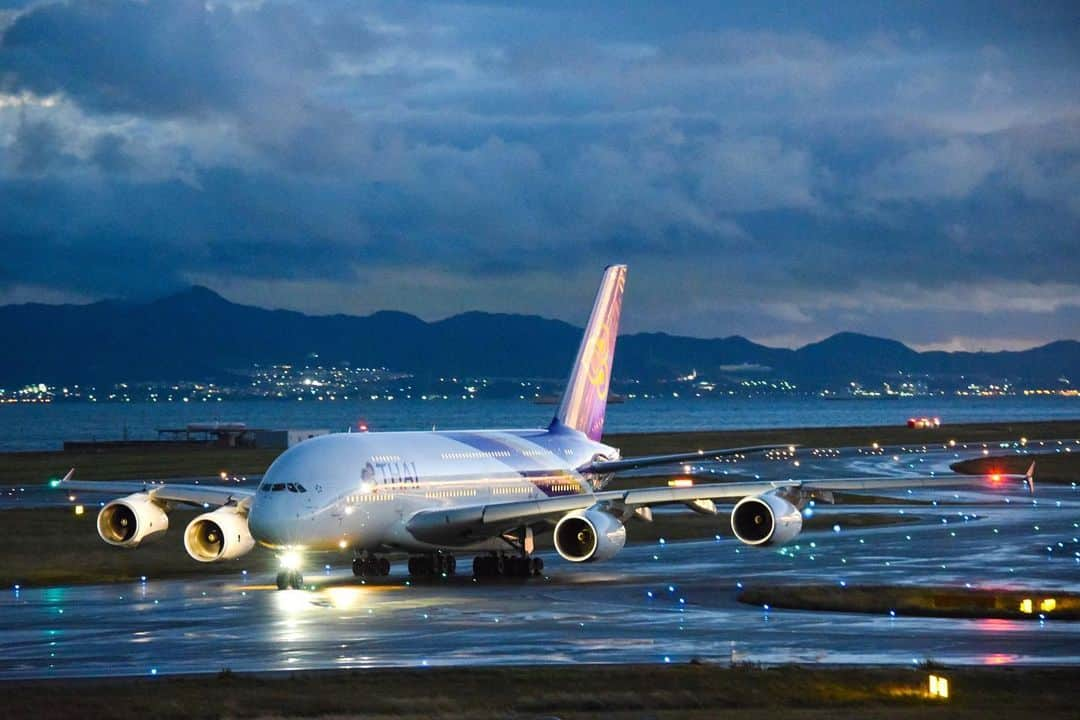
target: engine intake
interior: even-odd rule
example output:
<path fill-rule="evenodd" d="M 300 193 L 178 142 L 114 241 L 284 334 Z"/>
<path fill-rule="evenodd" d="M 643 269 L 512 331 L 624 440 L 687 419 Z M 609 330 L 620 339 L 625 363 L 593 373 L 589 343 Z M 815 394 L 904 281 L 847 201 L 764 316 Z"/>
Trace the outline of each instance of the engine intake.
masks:
<path fill-rule="evenodd" d="M 136 493 L 113 501 L 102 508 L 97 517 L 97 529 L 100 537 L 108 544 L 120 547 L 133 548 L 167 530 L 169 526 L 168 517 L 164 510 L 145 493 Z"/>
<path fill-rule="evenodd" d="M 784 544 L 790 541 L 800 533 L 802 528 L 802 515 L 794 505 L 772 493 L 764 495 L 744 498 L 737 503 L 731 512 L 731 526 L 734 534 L 743 543 L 756 546 L 761 545 Z"/>
<path fill-rule="evenodd" d="M 573 512 L 563 517 L 556 526 L 553 535 L 555 547 L 560 556 L 572 562 L 588 562 L 609 559 L 618 553 L 625 544 L 626 536 L 625 528 L 619 520 L 605 512 L 594 510 Z"/>
<path fill-rule="evenodd" d="M 250 551 L 254 546 L 255 542 L 248 528 L 247 517 L 234 507 L 224 507 L 212 512 L 200 515 L 193 519 L 185 529 L 184 540 L 185 549 L 192 558 L 201 562 L 212 562 L 240 557 Z"/>

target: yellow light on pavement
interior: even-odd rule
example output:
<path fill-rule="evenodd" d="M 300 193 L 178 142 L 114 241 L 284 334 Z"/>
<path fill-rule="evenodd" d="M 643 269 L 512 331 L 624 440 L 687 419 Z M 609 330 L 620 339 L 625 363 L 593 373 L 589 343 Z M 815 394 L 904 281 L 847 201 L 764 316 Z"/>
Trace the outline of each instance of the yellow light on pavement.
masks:
<path fill-rule="evenodd" d="M 74 511 L 75 515 L 79 516 L 83 515 L 85 510 L 83 505 L 80 504 L 75 506 Z"/>
<path fill-rule="evenodd" d="M 1033 603 L 1030 598 L 1026 598 L 1021 601 L 1019 608 L 1022 613 L 1027 614 L 1031 614 L 1033 611 Z"/>
<path fill-rule="evenodd" d="M 1056 607 L 1056 598 L 1047 598 L 1042 600 L 1039 607 L 1042 612 L 1049 612 L 1053 611 Z"/>
<path fill-rule="evenodd" d="M 950 690 L 948 678 L 932 674 L 929 677 L 929 696 L 942 699 L 948 699 Z"/>

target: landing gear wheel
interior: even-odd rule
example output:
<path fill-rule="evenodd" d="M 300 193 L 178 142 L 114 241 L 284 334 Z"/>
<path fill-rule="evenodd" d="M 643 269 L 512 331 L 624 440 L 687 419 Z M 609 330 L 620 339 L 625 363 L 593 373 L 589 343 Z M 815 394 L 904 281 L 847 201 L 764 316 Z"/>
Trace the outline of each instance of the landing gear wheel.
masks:
<path fill-rule="evenodd" d="M 541 575 L 544 567 L 542 558 L 531 556 L 486 555 L 488 556 L 475 556 L 473 563 L 473 574 L 474 578 L 491 577 L 512 577 L 527 578 Z"/>
<path fill-rule="evenodd" d="M 276 585 L 279 590 L 292 589 L 302 589 L 303 585 L 303 575 L 298 571 L 284 571 L 277 574 L 276 581 Z"/>
<path fill-rule="evenodd" d="M 388 559 L 371 556 L 355 557 L 352 563 L 352 569 L 354 576 L 367 578 L 381 576 L 387 576 L 390 571 L 391 565 Z M 412 560 L 410 557 L 410 573 L 412 568 Z"/>
<path fill-rule="evenodd" d="M 414 577 L 449 576 L 456 572 L 456 559 L 453 555 L 438 552 L 429 554 L 410 557 L 408 563 L 409 574 Z M 474 575 L 475 573 L 475 561 L 474 563 Z"/>

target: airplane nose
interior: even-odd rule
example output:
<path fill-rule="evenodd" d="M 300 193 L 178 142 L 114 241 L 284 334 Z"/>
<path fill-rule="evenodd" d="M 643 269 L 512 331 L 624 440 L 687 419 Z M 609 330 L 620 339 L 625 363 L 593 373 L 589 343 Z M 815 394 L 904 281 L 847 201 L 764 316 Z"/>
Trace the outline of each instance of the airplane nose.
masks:
<path fill-rule="evenodd" d="M 252 504 L 248 514 L 248 528 L 254 539 L 261 544 L 278 544 L 273 532 L 274 526 L 272 519 L 273 512 L 266 500 L 256 497 Z"/>

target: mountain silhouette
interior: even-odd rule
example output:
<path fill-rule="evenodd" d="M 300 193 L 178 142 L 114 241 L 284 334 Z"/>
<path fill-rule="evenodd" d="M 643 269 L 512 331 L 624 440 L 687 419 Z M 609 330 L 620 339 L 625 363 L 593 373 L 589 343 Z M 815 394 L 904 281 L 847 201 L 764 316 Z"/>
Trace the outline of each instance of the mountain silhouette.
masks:
<path fill-rule="evenodd" d="M 273 310 L 233 303 L 207 288 L 197 286 L 148 302 L 106 300 L 85 305 L 20 304 L 0 307 L 0 327 L 7 351 L 0 354 L 0 386 L 11 388 L 32 382 L 59 384 L 216 379 L 243 372 L 254 364 L 303 363 L 316 354 L 322 366 L 347 362 L 360 367 L 384 367 L 429 379 L 448 375 L 562 379 L 575 354 L 582 330 L 565 322 L 528 315 L 469 312 L 430 323 L 403 312 L 383 311 L 366 316 L 310 316 L 295 311 Z M 1005 381 L 1055 387 L 1062 376 L 1074 381 L 1080 366 L 1080 342 L 1064 340 L 1017 352 L 918 352 L 894 340 L 844 332 L 797 349 L 770 348 L 738 336 L 706 339 L 651 333 L 624 335 L 618 339 L 614 376 L 617 381 L 665 382 L 694 371 L 709 379 L 783 378 L 810 390 L 856 382 L 869 384 L 922 379 L 949 386 Z"/>

